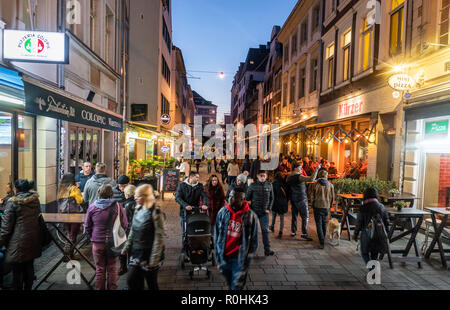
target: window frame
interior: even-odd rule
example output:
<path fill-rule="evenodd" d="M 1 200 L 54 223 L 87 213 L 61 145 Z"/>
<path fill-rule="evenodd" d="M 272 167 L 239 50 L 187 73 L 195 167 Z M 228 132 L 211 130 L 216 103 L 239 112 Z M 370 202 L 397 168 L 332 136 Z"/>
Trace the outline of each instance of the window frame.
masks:
<path fill-rule="evenodd" d="M 298 95 L 298 99 L 301 99 L 305 97 L 306 95 L 306 67 L 302 67 L 299 71 L 299 78 L 298 80 L 299 84 Z"/>
<path fill-rule="evenodd" d="M 352 42 L 351 38 L 352 32 L 351 34 L 351 29 L 344 33 L 342 37 L 343 41 L 342 54 L 342 66 L 343 70 L 342 75 L 343 81 L 347 81 L 350 79 L 350 75 L 351 49 Z M 350 39 L 349 43 L 345 44 L 345 39 L 347 35 L 350 35 Z M 347 63 L 347 67 L 346 69 L 346 65 Z"/>
<path fill-rule="evenodd" d="M 393 10 L 389 13 L 390 17 L 390 24 L 389 31 L 390 29 L 389 38 L 389 54 L 392 58 L 392 56 L 396 56 L 402 53 L 404 44 L 403 45 L 404 31 L 405 30 L 403 26 L 404 22 L 405 2 L 404 2 L 398 6 Z M 392 47 L 392 33 L 393 35 L 392 28 L 392 24 L 393 16 L 395 15 L 398 14 L 400 22 L 398 22 L 397 35 L 397 43 L 396 50 L 397 51 L 393 52 Z M 392 3 L 393 0 L 391 0 L 391 5 Z"/>
<path fill-rule="evenodd" d="M 327 48 L 326 54 L 326 58 L 328 65 L 327 79 L 327 83 L 328 89 L 331 89 L 334 85 L 335 74 L 334 70 L 335 62 L 335 42 L 331 42 Z M 330 56 L 330 51 L 332 51 L 332 53 Z"/>

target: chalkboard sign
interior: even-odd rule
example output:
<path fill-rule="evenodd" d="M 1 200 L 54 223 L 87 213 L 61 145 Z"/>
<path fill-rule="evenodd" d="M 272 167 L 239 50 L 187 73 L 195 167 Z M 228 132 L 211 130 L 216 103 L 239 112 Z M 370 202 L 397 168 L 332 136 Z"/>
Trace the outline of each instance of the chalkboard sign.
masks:
<path fill-rule="evenodd" d="M 176 192 L 179 180 L 179 170 L 177 169 L 165 169 L 163 173 L 163 191 L 166 192 Z"/>

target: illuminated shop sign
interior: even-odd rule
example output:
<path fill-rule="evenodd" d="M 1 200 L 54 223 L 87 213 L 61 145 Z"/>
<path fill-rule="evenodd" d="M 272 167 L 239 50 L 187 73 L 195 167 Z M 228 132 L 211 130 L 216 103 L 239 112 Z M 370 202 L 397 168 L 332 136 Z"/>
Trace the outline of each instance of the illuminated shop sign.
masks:
<path fill-rule="evenodd" d="M 338 118 L 342 118 L 357 115 L 362 113 L 363 107 L 363 102 L 359 100 L 355 100 L 357 101 L 349 101 L 342 103 L 339 104 L 338 113 Z"/>
<path fill-rule="evenodd" d="M 23 31 L 17 30 L 5 30 L 3 32 L 3 58 L 12 61 L 32 62 L 45 63 L 55 63 L 68 64 L 69 62 L 68 44 L 69 40 L 67 36 L 63 33 L 57 32 Z"/>
<path fill-rule="evenodd" d="M 412 89 L 415 87 L 416 83 L 413 77 L 412 77 L 407 74 L 397 74 L 390 77 L 388 82 L 390 87 L 398 91 L 407 91 Z"/>
<path fill-rule="evenodd" d="M 449 132 L 449 121 L 448 119 L 446 120 L 441 120 L 437 121 L 425 122 L 425 135 L 429 137 L 434 137 L 438 136 L 447 137 Z"/>

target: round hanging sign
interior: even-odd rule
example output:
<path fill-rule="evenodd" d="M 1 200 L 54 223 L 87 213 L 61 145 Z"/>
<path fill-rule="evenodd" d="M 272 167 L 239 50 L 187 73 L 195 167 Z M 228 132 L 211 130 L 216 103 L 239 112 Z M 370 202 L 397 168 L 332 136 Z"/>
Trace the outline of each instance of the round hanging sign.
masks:
<path fill-rule="evenodd" d="M 166 114 L 162 114 L 160 118 L 161 122 L 166 125 L 170 123 L 171 119 L 170 115 Z"/>
<path fill-rule="evenodd" d="M 390 77 L 388 82 L 390 87 L 398 91 L 407 91 L 415 87 L 416 83 L 413 77 L 412 77 L 407 74 L 402 74 L 404 73 L 400 74 L 396 74 Z"/>

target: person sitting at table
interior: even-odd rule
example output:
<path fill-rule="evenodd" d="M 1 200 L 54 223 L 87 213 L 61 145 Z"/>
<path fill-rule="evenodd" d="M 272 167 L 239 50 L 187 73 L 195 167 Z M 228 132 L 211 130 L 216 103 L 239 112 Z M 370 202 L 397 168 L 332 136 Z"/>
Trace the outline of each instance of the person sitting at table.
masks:
<path fill-rule="evenodd" d="M 330 176 L 334 176 L 338 174 L 338 172 L 335 165 L 335 162 L 330 162 L 330 167 L 328 169 L 328 173 Z"/>
<path fill-rule="evenodd" d="M 361 255 L 366 265 L 371 260 L 378 260 L 379 254 L 382 254 L 382 244 L 374 244 L 370 242 L 370 238 L 368 228 L 372 218 L 380 215 L 383 221 L 385 230 L 387 231 L 389 226 L 389 219 L 388 214 L 385 208 L 378 200 L 378 192 L 376 188 L 367 188 L 364 193 L 363 204 L 357 217 L 353 240 L 358 241 L 359 234 L 361 233 L 360 244 Z"/>
<path fill-rule="evenodd" d="M 13 290 L 31 290 L 34 279 L 34 259 L 40 257 L 42 252 L 41 243 L 39 217 L 41 212 L 40 207 L 39 195 L 32 190 L 34 187 L 34 181 L 30 181 L 23 179 L 19 179 L 14 183 L 17 194 L 9 199 L 6 205 L 5 212 L 2 217 L 0 232 L 0 248 L 6 246 L 5 259 L 5 263 L 9 263 L 12 267 L 13 279 Z"/>
<path fill-rule="evenodd" d="M 83 213 L 83 209 L 81 206 L 83 203 L 83 198 L 80 189 L 76 186 L 76 182 L 75 177 L 72 173 L 68 173 L 63 175 L 58 187 L 57 199 L 58 205 L 58 213 Z M 72 243 L 76 244 L 77 237 L 80 232 L 81 224 L 73 223 L 75 224 L 64 224 L 67 233 Z M 71 245 L 67 240 L 64 246 L 64 253 L 74 260 L 74 250 Z"/>
<path fill-rule="evenodd" d="M 122 206 L 113 199 L 113 190 L 112 186 L 108 184 L 103 184 L 98 190 L 98 198 L 88 209 L 84 223 L 87 235 L 92 243 L 92 252 L 96 267 L 96 290 L 105 290 L 107 280 L 107 290 L 117 290 L 118 271 L 117 269 L 118 257 L 111 258 L 107 256 L 106 239 L 113 240 L 113 228 L 114 222 L 120 211 L 120 220 L 122 228 L 127 229 L 128 225 L 127 217 Z"/>

